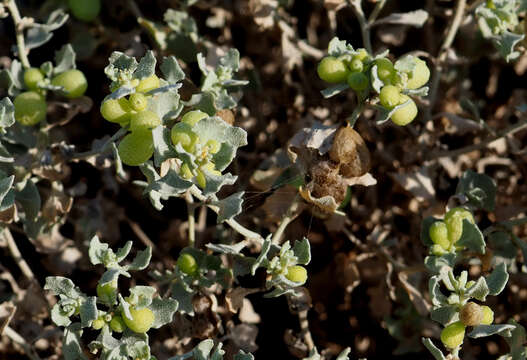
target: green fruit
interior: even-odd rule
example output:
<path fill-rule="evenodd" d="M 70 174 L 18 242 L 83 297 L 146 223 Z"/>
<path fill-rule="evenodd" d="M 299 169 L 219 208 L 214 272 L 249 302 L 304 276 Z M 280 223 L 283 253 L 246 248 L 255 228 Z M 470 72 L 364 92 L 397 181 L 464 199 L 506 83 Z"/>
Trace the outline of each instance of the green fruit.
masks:
<path fill-rule="evenodd" d="M 63 87 L 64 96 L 68 98 L 76 98 L 82 96 L 85 92 L 88 86 L 86 78 L 82 72 L 76 69 L 72 69 L 64 72 L 56 76 L 52 79 L 51 84 L 55 86 L 59 86 Z"/>
<path fill-rule="evenodd" d="M 392 122 L 400 126 L 404 126 L 408 124 L 414 120 L 417 115 L 418 111 L 417 107 L 414 101 L 407 96 L 408 95 L 401 94 L 401 104 L 406 103 L 404 102 L 410 101 L 409 103 L 396 110 L 391 116 Z"/>
<path fill-rule="evenodd" d="M 99 330 L 103 328 L 103 327 L 106 323 L 103 318 L 98 318 L 92 322 L 92 328 L 95 330 Z"/>
<path fill-rule="evenodd" d="M 138 111 L 142 111 L 146 109 L 148 102 L 147 97 L 141 93 L 135 93 L 129 96 L 129 103 L 133 110 Z"/>
<path fill-rule="evenodd" d="M 161 124 L 161 120 L 155 112 L 147 110 L 136 113 L 133 113 L 130 118 L 130 129 L 132 132 L 146 130 L 150 130 L 160 125 Z"/>
<path fill-rule="evenodd" d="M 202 119 L 207 118 L 209 115 L 206 113 L 199 110 L 194 110 L 186 113 L 182 116 L 181 121 L 188 124 L 192 127 Z"/>
<path fill-rule="evenodd" d="M 122 317 L 120 316 L 114 316 L 110 322 L 110 328 L 114 331 L 118 333 L 122 333 L 126 328 L 126 325 Z"/>
<path fill-rule="evenodd" d="M 101 5 L 100 0 L 68 0 L 68 4 L 73 15 L 78 19 L 83 21 L 90 22 L 94 20 L 98 15 L 100 11 Z"/>
<path fill-rule="evenodd" d="M 389 83 L 395 71 L 392 63 L 389 59 L 385 58 L 381 58 L 374 61 L 377 66 L 377 74 L 380 80 L 381 80 L 386 83 Z"/>
<path fill-rule="evenodd" d="M 217 140 L 211 139 L 210 139 L 205 144 L 208 149 L 208 151 L 210 154 L 214 154 L 218 153 L 221 147 L 221 145 Z"/>
<path fill-rule="evenodd" d="M 104 101 L 101 106 L 100 111 L 103 118 L 110 122 L 117 123 L 121 124 L 123 126 L 127 124 L 130 120 L 132 110 L 130 106 L 128 101 L 124 97 L 119 99 L 109 99 Z"/>
<path fill-rule="evenodd" d="M 20 94 L 16 96 L 13 103 L 15 110 L 15 118 L 21 125 L 30 126 L 37 124 L 46 118 L 47 106 L 46 102 L 43 96 L 38 93 L 33 91 L 29 91 Z"/>
<path fill-rule="evenodd" d="M 176 123 L 173 127 L 171 131 L 171 139 L 174 145 L 180 144 L 185 150 L 191 153 L 194 151 L 195 146 L 198 142 L 199 138 L 192 130 L 190 125 L 181 121 L 180 123 Z"/>
<path fill-rule="evenodd" d="M 402 97 L 399 88 L 393 85 L 385 85 L 381 90 L 379 96 L 380 102 L 383 107 L 390 109 L 400 104 L 401 104 Z"/>
<path fill-rule="evenodd" d="M 197 171 L 196 177 L 196 181 L 199 186 L 203 189 L 206 187 L 206 178 L 204 173 L 199 168 Z"/>
<path fill-rule="evenodd" d="M 483 319 L 483 310 L 481 306 L 473 302 L 467 302 L 462 308 L 459 314 L 461 322 L 466 326 L 475 326 L 480 324 Z"/>
<path fill-rule="evenodd" d="M 329 83 L 338 83 L 345 82 L 347 78 L 348 74 L 348 70 L 344 62 L 332 56 L 329 56 L 322 59 L 317 68 L 317 72 L 320 78 L 321 79 Z"/>
<path fill-rule="evenodd" d="M 446 250 L 450 247 L 450 242 L 448 236 L 448 231 L 445 223 L 441 221 L 437 221 L 432 224 L 429 229 L 429 235 L 432 241 Z"/>
<path fill-rule="evenodd" d="M 137 333 L 146 333 L 152 326 L 154 322 L 155 318 L 154 314 L 151 310 L 147 308 L 137 309 L 130 307 L 130 312 L 132 319 L 130 319 L 123 315 L 123 320 L 128 328 Z"/>
<path fill-rule="evenodd" d="M 136 88 L 135 87 L 136 92 L 146 93 L 159 87 L 160 85 L 160 79 L 154 74 L 149 77 L 143 79 L 139 81 L 139 83 Z"/>
<path fill-rule="evenodd" d="M 469 211 L 463 208 L 459 207 L 452 209 L 445 214 L 444 221 L 446 224 L 448 230 L 448 234 L 451 244 L 454 244 L 461 238 L 463 230 L 463 220 L 465 219 L 474 225 L 475 222 L 473 216 Z"/>
<path fill-rule="evenodd" d="M 97 285 L 96 290 L 97 296 L 103 303 L 112 305 L 116 302 L 117 298 L 117 281 L 116 279 L 111 282 L 107 283 L 103 285 L 99 284 Z"/>
<path fill-rule="evenodd" d="M 355 90 L 356 91 L 362 91 L 368 88 L 369 84 L 369 80 L 367 76 L 364 73 L 360 72 L 354 72 L 349 75 L 347 79 L 347 82 L 351 89 Z"/>
<path fill-rule="evenodd" d="M 37 90 L 38 88 L 37 84 L 44 79 L 44 76 L 40 69 L 36 68 L 28 68 L 24 73 L 24 83 L 27 88 L 31 90 Z"/>
<path fill-rule="evenodd" d="M 460 321 L 451 324 L 446 327 L 442 330 L 440 338 L 444 345 L 449 349 L 453 349 L 461 345 L 463 341 L 465 334 L 465 325 Z"/>
<path fill-rule="evenodd" d="M 448 251 L 440 245 L 436 244 L 435 244 L 430 248 L 430 251 L 433 255 L 438 256 L 444 255 Z"/>
<path fill-rule="evenodd" d="M 366 49 L 362 48 L 358 49 L 357 50 L 357 54 L 352 58 L 354 59 L 358 59 L 362 61 L 364 63 L 369 60 L 370 57 Z"/>
<path fill-rule="evenodd" d="M 146 130 L 144 131 L 136 131 L 125 136 L 118 146 L 118 152 L 122 162 L 127 165 L 132 166 L 136 166 L 140 165 L 149 159 L 154 153 L 152 134 L 150 130 Z"/>
<path fill-rule="evenodd" d="M 494 313 L 490 308 L 490 307 L 483 305 L 482 307 L 481 305 L 482 313 L 483 313 L 482 318 L 480 324 L 483 325 L 491 325 L 494 319 Z"/>
<path fill-rule="evenodd" d="M 194 175 L 193 174 L 188 165 L 189 164 L 183 163 L 180 169 L 180 174 L 184 179 L 188 180 L 192 179 Z"/>
<path fill-rule="evenodd" d="M 180 255 L 177 261 L 177 265 L 180 270 L 184 273 L 188 275 L 195 275 L 198 270 L 198 265 L 195 259 L 191 254 L 185 253 Z"/>
<path fill-rule="evenodd" d="M 295 265 L 297 266 L 292 266 L 287 269 L 288 271 L 286 275 L 285 275 L 287 279 L 293 282 L 302 284 L 306 282 L 307 278 L 307 271 L 303 266 Z"/>
<path fill-rule="evenodd" d="M 362 72 L 364 67 L 362 60 L 357 56 L 354 56 L 351 61 L 349 65 L 349 67 L 352 72 Z"/>
<path fill-rule="evenodd" d="M 416 66 L 412 72 L 409 76 L 407 84 L 407 89 L 417 89 L 425 85 L 428 81 L 430 77 L 430 71 L 426 64 L 422 59 L 416 58 Z"/>

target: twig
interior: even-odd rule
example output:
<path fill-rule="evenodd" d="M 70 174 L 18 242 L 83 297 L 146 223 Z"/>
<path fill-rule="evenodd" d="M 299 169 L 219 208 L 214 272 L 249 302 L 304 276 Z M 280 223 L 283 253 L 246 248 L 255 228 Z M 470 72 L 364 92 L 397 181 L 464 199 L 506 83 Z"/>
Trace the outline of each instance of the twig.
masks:
<path fill-rule="evenodd" d="M 71 155 L 72 156 L 68 159 L 71 160 L 78 160 L 82 159 L 87 158 L 94 155 L 101 154 L 109 150 L 110 144 L 122 136 L 125 135 L 129 128 L 125 127 L 120 129 L 109 139 L 108 139 L 100 149 L 96 149 Z"/>
<path fill-rule="evenodd" d="M 367 19 L 366 18 L 361 5 L 361 0 L 348 0 L 351 7 L 356 16 L 360 26 L 363 43 L 364 48 L 371 54 L 373 53 L 372 48 L 369 28 Z"/>
<path fill-rule="evenodd" d="M 371 13 L 369 18 L 368 19 L 368 26 L 372 27 L 371 26 L 375 21 L 380 13 L 387 2 L 387 0 L 382 0 L 378 2 L 377 3 L 375 7 Z"/>
<path fill-rule="evenodd" d="M 273 233 L 272 240 L 271 238 L 272 243 L 277 245 L 280 244 L 280 241 L 283 234 L 286 228 L 295 218 L 294 214 L 297 209 L 298 205 L 298 197 L 295 197 L 291 204 L 287 210 L 286 213 L 282 219 L 278 228 L 274 234 Z"/>
<path fill-rule="evenodd" d="M 24 68 L 30 68 L 30 64 L 27 55 L 23 30 L 24 30 L 21 17 L 17 6 L 15 0 L 6 0 L 5 5 L 8 9 L 12 16 L 15 28 L 16 35 L 16 39 L 18 50 L 18 56 Z"/>
<path fill-rule="evenodd" d="M 304 341 L 308 348 L 308 351 L 311 352 L 315 347 L 315 346 L 312 335 L 309 328 L 308 315 L 308 311 L 307 309 L 303 309 L 298 312 L 299 323 L 301 331 Z"/>
<path fill-rule="evenodd" d="M 22 255 L 9 229 L 10 228 L 4 228 L 3 235 L 6 239 L 9 250 L 13 258 L 21 270 L 24 275 L 30 280 L 34 280 L 35 278 L 34 274 L 29 266 L 22 256 Z"/>
<path fill-rule="evenodd" d="M 195 244 L 195 210 L 196 206 L 194 203 L 192 196 L 189 191 L 185 195 L 185 199 L 187 204 L 188 224 L 188 234 L 189 246 L 194 248 Z"/>

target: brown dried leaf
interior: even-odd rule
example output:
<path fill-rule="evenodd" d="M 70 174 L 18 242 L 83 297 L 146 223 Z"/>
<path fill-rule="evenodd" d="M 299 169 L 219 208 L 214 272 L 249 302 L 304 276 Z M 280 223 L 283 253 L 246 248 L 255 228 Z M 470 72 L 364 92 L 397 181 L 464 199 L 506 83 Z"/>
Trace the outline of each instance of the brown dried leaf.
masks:
<path fill-rule="evenodd" d="M 432 181 L 428 172 L 428 168 L 422 165 L 418 170 L 406 173 L 399 174 L 395 173 L 390 174 L 402 187 L 413 195 L 418 201 L 433 200 L 435 197 L 435 190 Z"/>

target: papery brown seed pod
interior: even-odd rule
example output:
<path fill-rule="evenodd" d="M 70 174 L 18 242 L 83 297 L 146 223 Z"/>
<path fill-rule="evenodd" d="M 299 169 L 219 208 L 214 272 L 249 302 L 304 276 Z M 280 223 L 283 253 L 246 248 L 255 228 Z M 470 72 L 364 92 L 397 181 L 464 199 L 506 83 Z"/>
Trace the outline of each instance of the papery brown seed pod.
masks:
<path fill-rule="evenodd" d="M 347 185 L 339 174 L 337 166 L 331 162 L 327 161 L 321 161 L 313 166 L 310 173 L 312 178 L 313 187 L 311 192 L 314 197 L 320 198 L 326 196 L 330 196 L 334 198 L 336 203 L 339 204 L 344 200 L 347 190 Z"/>
<path fill-rule="evenodd" d="M 475 326 L 480 324 L 483 318 L 483 312 L 481 306 L 473 302 L 467 302 L 463 307 L 460 312 L 460 319 L 462 323 L 466 326 Z"/>
<path fill-rule="evenodd" d="M 234 114 L 231 110 L 227 109 L 224 109 L 217 111 L 216 116 L 218 116 L 224 120 L 227 123 L 231 125 L 233 125 L 235 120 Z"/>
<path fill-rule="evenodd" d="M 340 174 L 348 178 L 361 176 L 369 171 L 371 163 L 370 157 L 370 153 L 362 137 L 352 127 L 342 127 L 336 132 L 329 154 L 331 160 L 340 164 Z"/>

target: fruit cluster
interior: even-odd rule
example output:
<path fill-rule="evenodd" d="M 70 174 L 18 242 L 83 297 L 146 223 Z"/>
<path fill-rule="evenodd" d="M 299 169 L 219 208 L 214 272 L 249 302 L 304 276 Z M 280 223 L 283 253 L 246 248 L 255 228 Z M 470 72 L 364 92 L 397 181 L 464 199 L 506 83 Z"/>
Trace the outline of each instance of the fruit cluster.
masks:
<path fill-rule="evenodd" d="M 348 50 L 339 56 L 328 56 L 322 59 L 318 66 L 317 71 L 320 78 L 326 82 L 336 84 L 345 83 L 355 91 L 361 102 L 371 97 L 372 91 L 378 94 L 378 99 L 374 99 L 387 111 L 392 122 L 401 126 L 407 125 L 415 119 L 418 112 L 416 104 L 408 95 L 413 94 L 423 94 L 419 91 L 428 81 L 430 77 L 430 71 L 425 62 L 415 56 L 407 55 L 393 63 L 386 57 L 379 56 L 374 58 L 364 49 Z"/>
<path fill-rule="evenodd" d="M 55 75 L 51 80 L 45 78 L 45 74 L 38 68 L 30 68 L 25 70 L 23 78 L 25 87 L 28 91 L 23 92 L 17 95 L 13 102 L 15 110 L 15 118 L 21 125 L 28 126 L 32 126 L 37 124 L 46 119 L 47 106 L 46 99 L 46 90 L 39 86 L 49 84 L 60 89 L 61 94 L 70 99 L 82 96 L 86 91 L 88 84 L 86 78 L 82 72 L 76 69 L 71 69 Z"/>
<path fill-rule="evenodd" d="M 449 252 L 454 252 L 461 249 L 456 244 L 462 236 L 463 230 L 463 220 L 466 220 L 473 224 L 475 222 L 472 214 L 464 208 L 459 207 L 449 210 L 445 215 L 443 221 L 434 222 L 429 229 L 429 234 L 430 238 L 434 244 L 430 250 L 433 255 L 439 256 Z"/>
<path fill-rule="evenodd" d="M 494 320 L 494 312 L 487 306 L 477 304 L 473 302 L 468 302 L 460 309 L 459 316 L 460 320 L 452 323 L 447 326 L 442 330 L 440 338 L 443 343 L 447 348 L 454 349 L 461 345 L 464 339 L 466 326 L 490 325 Z"/>
<path fill-rule="evenodd" d="M 109 98 L 105 99 L 100 107 L 100 111 L 103 118 L 110 122 L 116 123 L 124 127 L 128 127 L 131 133 L 125 136 L 119 145 L 118 150 L 121 161 L 126 164 L 132 166 L 136 166 L 141 164 L 151 158 L 154 150 L 151 130 L 161 124 L 161 120 L 156 113 L 147 109 L 151 95 L 147 95 L 149 91 L 156 89 L 160 86 L 160 79 L 154 74 L 141 80 L 134 79 L 130 82 L 136 91 L 127 97 L 122 97 L 117 99 Z"/>

